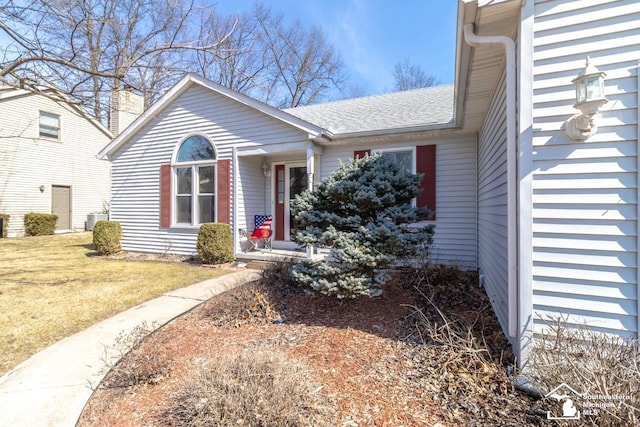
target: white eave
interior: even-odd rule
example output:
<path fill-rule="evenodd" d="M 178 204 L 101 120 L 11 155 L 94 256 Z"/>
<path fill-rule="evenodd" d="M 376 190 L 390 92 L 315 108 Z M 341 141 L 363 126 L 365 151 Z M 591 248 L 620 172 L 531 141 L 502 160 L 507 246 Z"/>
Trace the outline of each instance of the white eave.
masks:
<path fill-rule="evenodd" d="M 320 140 L 331 137 L 329 133 L 324 129 L 257 100 L 227 88 L 212 81 L 192 73 L 188 73 L 168 91 L 109 144 L 98 153 L 98 158 L 104 159 L 116 152 L 142 128 L 155 118 L 173 101 L 194 85 L 198 85 L 252 108 L 307 133 L 312 140 Z"/>
<path fill-rule="evenodd" d="M 489 46 L 483 46 L 475 48 L 470 47 L 465 41 L 463 31 L 465 24 L 473 24 L 478 36 L 505 36 L 515 39 L 522 4 L 522 0 L 458 0 L 458 13 L 457 22 L 455 96 L 454 115 L 456 125 L 461 127 L 468 131 L 479 131 L 504 66 L 504 53 L 502 49 Z"/>

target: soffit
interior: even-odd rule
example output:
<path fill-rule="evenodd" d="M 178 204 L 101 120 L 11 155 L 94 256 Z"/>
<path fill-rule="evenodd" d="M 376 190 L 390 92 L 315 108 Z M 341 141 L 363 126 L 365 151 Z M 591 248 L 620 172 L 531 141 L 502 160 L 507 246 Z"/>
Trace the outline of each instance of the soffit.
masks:
<path fill-rule="evenodd" d="M 503 69 L 505 60 L 504 49 L 501 45 L 483 45 L 474 48 L 467 45 L 462 34 L 464 24 L 472 23 L 475 27 L 475 33 L 480 36 L 508 36 L 515 40 L 519 21 L 521 1 L 509 1 L 489 2 L 485 1 L 482 5 L 464 3 L 464 12 L 459 18 L 458 27 L 460 42 L 459 48 L 465 49 L 468 53 L 466 76 L 466 84 L 464 88 L 464 94 L 460 94 L 463 98 L 458 98 L 458 102 L 462 102 L 462 109 L 458 108 L 458 113 L 462 112 L 462 127 L 467 131 L 473 130 L 478 131 L 482 125 Z"/>

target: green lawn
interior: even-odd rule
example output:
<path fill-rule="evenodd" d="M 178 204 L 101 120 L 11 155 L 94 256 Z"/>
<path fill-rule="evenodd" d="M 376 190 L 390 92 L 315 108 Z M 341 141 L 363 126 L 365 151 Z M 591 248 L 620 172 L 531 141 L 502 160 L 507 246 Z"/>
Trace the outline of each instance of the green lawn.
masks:
<path fill-rule="evenodd" d="M 174 263 L 137 262 L 106 259 L 97 255 L 93 248 L 91 233 L 7 239 L 0 239 L 0 349 L 0 376 L 33 354 L 59 340 L 126 309 L 180 287 L 225 274 L 228 270 Z"/>

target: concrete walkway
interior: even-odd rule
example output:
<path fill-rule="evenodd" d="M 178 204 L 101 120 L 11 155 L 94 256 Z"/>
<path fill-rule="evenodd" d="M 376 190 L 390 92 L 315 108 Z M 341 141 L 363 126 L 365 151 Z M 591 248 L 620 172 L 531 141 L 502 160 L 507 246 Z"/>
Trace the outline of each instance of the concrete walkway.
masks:
<path fill-rule="evenodd" d="M 259 270 L 241 270 L 240 271 L 174 291 L 130 309 L 74 335 L 64 339 L 36 354 L 0 378 L 0 427 L 37 426 L 68 427 L 75 426 L 86 403 L 107 372 L 104 360 L 106 347 L 112 346 L 120 333 L 129 331 L 146 321 L 148 327 L 161 326 L 214 296 L 236 286 L 260 278 Z"/>

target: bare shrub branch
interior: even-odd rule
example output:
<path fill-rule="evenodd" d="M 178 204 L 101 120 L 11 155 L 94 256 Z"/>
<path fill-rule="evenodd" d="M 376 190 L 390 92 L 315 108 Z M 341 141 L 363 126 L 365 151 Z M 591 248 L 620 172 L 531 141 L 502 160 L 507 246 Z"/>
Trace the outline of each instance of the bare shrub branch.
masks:
<path fill-rule="evenodd" d="M 604 399 L 615 404 L 614 408 L 602 407 L 598 416 L 587 416 L 580 418 L 584 425 L 611 426 L 626 425 L 637 425 L 640 421 L 640 346 L 638 340 L 625 340 L 618 336 L 594 330 L 584 325 L 569 325 L 566 318 L 545 319 L 547 326 L 539 336 L 531 353 L 531 378 L 549 391 L 560 384 L 565 383 L 584 395 L 628 398 Z"/>
<path fill-rule="evenodd" d="M 285 354 L 274 349 L 253 349 L 237 356 L 224 356 L 214 359 L 196 361 L 193 371 L 183 382 L 181 389 L 174 396 L 172 405 L 162 417 L 164 423 L 167 417 L 177 425 L 235 425 L 258 426 L 315 426 L 320 424 L 328 412 L 328 406 L 323 396 L 319 393 L 322 388 L 314 381 L 308 368 L 300 362 L 287 359 Z"/>

